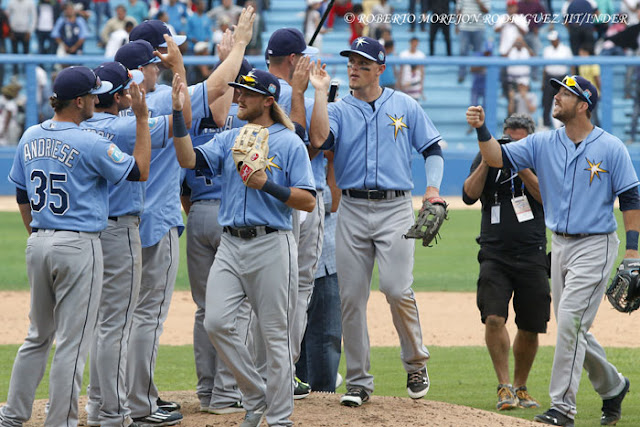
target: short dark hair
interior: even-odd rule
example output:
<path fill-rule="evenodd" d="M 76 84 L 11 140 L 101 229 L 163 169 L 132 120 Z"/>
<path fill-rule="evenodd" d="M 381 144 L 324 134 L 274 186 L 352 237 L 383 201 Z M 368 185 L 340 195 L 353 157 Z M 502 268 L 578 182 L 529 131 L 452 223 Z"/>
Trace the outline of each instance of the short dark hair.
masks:
<path fill-rule="evenodd" d="M 512 129 L 522 129 L 526 130 L 528 134 L 533 134 L 535 131 L 535 123 L 529 115 L 516 113 L 517 114 L 513 114 L 506 119 L 505 120 L 503 126 L 503 130 Z"/>
<path fill-rule="evenodd" d="M 51 107 L 52 107 L 57 114 L 66 108 L 71 104 L 72 100 L 61 100 L 59 99 L 55 96 L 51 96 L 49 99 Z"/>

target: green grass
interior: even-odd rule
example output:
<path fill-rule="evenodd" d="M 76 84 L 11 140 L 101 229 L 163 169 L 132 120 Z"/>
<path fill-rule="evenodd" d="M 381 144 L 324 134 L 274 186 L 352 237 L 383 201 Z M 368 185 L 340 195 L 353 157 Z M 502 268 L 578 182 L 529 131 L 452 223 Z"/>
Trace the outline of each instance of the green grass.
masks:
<path fill-rule="evenodd" d="M 462 405 L 495 412 L 497 382 L 487 350 L 483 347 L 430 347 L 431 359 L 429 363 L 429 372 L 432 386 L 426 399 Z M 168 347 L 162 346 L 159 352 L 156 374 L 156 384 L 161 391 L 180 390 L 196 390 L 196 377 L 191 346 Z M 399 358 L 400 349 L 391 347 L 372 348 L 371 371 L 375 378 L 375 395 L 407 397 L 405 385 L 406 377 Z M 531 394 L 539 400 L 542 406 L 540 410 L 516 409 L 505 414 L 527 419 L 549 408 L 548 385 L 553 355 L 553 347 L 541 347 L 529 377 L 528 386 Z M 577 404 L 579 412 L 576 419 L 580 426 L 599 426 L 601 401 L 583 374 Z M 631 391 L 640 377 L 640 366 L 635 362 L 640 356 L 640 349 L 619 348 L 607 350 L 609 360 L 632 381 Z M 14 345 L 0 346 L 0 402 L 6 400 L 12 362 L 19 347 Z M 640 425 L 640 403 L 632 393 L 624 400 L 623 419 L 618 426 Z M 48 389 L 48 372 L 35 395 L 37 399 L 47 398 Z M 85 368 L 83 395 L 86 389 L 88 373 Z M 345 374 L 344 358 L 340 366 L 340 373 Z M 344 385 L 337 392 L 344 393 Z"/>

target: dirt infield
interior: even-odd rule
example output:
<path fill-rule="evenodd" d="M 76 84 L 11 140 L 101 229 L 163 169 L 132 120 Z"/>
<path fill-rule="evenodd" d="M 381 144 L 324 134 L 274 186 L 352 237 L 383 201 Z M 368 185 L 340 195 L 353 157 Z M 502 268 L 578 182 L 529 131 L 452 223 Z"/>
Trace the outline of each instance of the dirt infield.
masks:
<path fill-rule="evenodd" d="M 359 408 L 350 408 L 339 406 L 337 394 L 313 393 L 307 398 L 296 402 L 292 420 L 296 426 L 333 427 L 341 426 L 356 427 L 398 427 L 427 425 L 437 427 L 471 426 L 479 427 L 516 426 L 534 426 L 539 424 L 487 411 L 435 401 L 421 400 L 414 401 L 407 398 L 373 396 L 370 402 Z M 210 427 L 240 425 L 244 414 L 217 415 L 199 413 L 199 403 L 193 392 L 162 392 L 163 398 L 181 402 L 183 407 L 181 411 L 185 418 L 179 426 L 183 427 Z M 46 400 L 35 402 L 32 419 L 24 427 L 38 427 L 44 425 L 44 408 Z M 86 396 L 80 398 L 80 426 L 86 426 L 86 415 L 83 409 L 86 402 Z"/>

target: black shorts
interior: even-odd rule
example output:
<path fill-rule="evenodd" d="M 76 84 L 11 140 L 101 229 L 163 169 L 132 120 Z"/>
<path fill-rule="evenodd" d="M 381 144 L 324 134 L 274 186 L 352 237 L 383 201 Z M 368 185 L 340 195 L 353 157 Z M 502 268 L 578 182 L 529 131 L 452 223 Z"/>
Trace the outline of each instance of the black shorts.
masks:
<path fill-rule="evenodd" d="M 507 319 L 509 302 L 513 294 L 513 305 L 515 313 L 515 322 L 518 328 L 525 331 L 540 333 L 546 333 L 547 323 L 550 318 L 550 308 L 551 298 L 547 272 L 548 259 L 544 250 L 522 255 L 513 255 L 482 249 L 478 254 L 478 261 L 480 265 L 477 294 L 477 305 L 481 313 L 481 319 L 484 324 L 488 315 L 496 315 Z"/>

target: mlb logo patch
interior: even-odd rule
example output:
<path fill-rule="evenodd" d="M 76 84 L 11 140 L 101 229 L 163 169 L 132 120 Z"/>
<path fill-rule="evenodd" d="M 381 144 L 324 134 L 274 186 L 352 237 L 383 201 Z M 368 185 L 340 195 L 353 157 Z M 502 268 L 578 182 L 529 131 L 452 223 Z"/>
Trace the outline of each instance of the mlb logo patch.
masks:
<path fill-rule="evenodd" d="M 125 156 L 123 152 L 114 144 L 110 144 L 107 153 L 109 157 L 113 162 L 117 163 L 121 163 L 125 160 Z"/>

